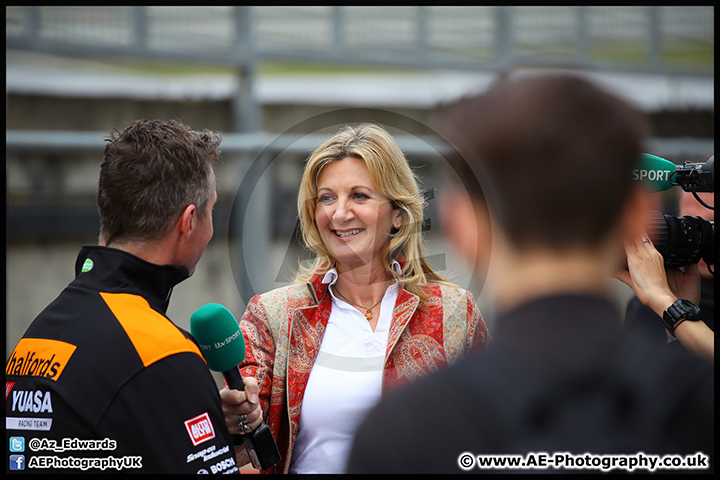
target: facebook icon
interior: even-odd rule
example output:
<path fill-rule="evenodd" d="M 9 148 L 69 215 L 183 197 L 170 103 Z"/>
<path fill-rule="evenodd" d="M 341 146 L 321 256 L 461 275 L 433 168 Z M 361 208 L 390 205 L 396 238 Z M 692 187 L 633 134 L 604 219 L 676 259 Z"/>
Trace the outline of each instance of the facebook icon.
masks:
<path fill-rule="evenodd" d="M 10 463 L 10 470 L 24 470 L 25 466 L 25 459 L 24 455 L 10 455 L 10 459 L 9 457 Z"/>

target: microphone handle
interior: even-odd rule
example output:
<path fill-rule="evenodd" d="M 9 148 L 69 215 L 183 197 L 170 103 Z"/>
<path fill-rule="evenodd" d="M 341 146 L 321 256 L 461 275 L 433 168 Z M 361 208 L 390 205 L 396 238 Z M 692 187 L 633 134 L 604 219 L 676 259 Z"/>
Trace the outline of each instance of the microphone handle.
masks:
<path fill-rule="evenodd" d="M 247 434 L 232 434 L 234 440 L 237 446 L 240 442 L 244 445 L 254 467 L 262 471 L 271 468 L 280 461 L 281 457 L 273 436 L 268 426 L 264 422 L 253 431 Z M 243 391 L 245 386 L 238 365 L 222 373 L 228 388 Z"/>
<path fill-rule="evenodd" d="M 221 372 L 228 386 L 228 388 L 243 391 L 245 386 L 239 369 L 239 365 L 237 365 L 227 371 Z"/>

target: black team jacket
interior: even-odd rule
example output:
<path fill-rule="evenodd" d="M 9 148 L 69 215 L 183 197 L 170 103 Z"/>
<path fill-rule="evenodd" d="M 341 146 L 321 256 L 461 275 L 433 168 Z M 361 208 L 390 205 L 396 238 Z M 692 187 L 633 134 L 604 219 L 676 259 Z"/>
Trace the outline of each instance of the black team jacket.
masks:
<path fill-rule="evenodd" d="M 232 439 L 226 427 L 217 386 L 192 336 L 171 322 L 165 315 L 172 287 L 189 277 L 186 267 L 152 264 L 121 250 L 98 246 L 83 246 L 76 261 L 76 278 L 31 324 L 6 362 L 6 431 L 9 455 L 6 471 L 14 473 L 76 473 L 80 472 L 129 473 L 177 473 L 208 474 L 237 472 Z"/>

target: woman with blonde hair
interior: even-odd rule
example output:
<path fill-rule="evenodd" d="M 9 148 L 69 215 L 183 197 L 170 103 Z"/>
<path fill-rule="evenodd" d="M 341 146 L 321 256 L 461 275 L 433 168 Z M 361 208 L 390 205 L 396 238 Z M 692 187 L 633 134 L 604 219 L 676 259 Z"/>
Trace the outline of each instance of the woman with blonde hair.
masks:
<path fill-rule="evenodd" d="M 304 242 L 317 256 L 310 264 L 301 266 L 295 283 L 252 298 L 240 322 L 247 346 L 246 359 L 240 366 L 244 377 L 253 377 L 260 387 L 259 405 L 280 449 L 282 460 L 276 467 L 278 473 L 343 473 L 356 425 L 384 393 L 448 365 L 469 352 L 483 347 L 491 339 L 471 293 L 447 282 L 425 260 L 422 233 L 424 199 L 415 176 L 399 147 L 384 129 L 371 123 L 345 127 L 315 150 L 306 163 L 298 195 L 298 213 Z M 227 389 L 221 391 L 227 423 L 232 432 L 242 429 L 242 404 L 235 404 Z M 240 464 L 247 462 L 242 446 L 237 451 Z"/>

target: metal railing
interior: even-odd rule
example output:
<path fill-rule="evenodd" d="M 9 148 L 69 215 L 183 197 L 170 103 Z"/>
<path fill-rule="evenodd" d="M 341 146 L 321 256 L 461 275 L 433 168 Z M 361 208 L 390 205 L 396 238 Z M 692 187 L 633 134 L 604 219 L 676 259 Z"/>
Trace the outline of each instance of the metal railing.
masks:
<path fill-rule="evenodd" d="M 138 6 L 7 6 L 6 11 L 6 48 L 75 56 L 191 62 L 235 67 L 240 81 L 234 104 L 235 131 L 256 131 L 261 123 L 254 87 L 256 66 L 263 62 L 286 62 L 412 69 L 434 69 L 503 72 L 522 67 L 553 67 L 660 74 L 714 76 L 714 8 L 710 6 L 387 6 L 192 6 L 188 7 Z"/>
<path fill-rule="evenodd" d="M 181 7 L 140 6 L 122 7 L 15 6 L 6 8 L 6 47 L 87 56 L 125 56 L 159 58 L 231 65 L 247 65 L 261 61 L 280 61 L 423 68 L 462 69 L 499 71 L 522 65 L 561 65 L 571 67 L 628 70 L 652 73 L 689 73 L 697 75 L 711 75 L 713 70 L 714 10 L 712 6 L 396 6 L 329 6 L 235 7 L 231 6 Z"/>

